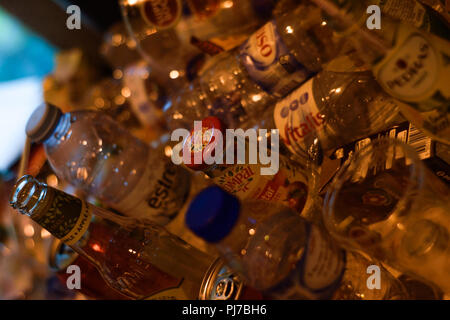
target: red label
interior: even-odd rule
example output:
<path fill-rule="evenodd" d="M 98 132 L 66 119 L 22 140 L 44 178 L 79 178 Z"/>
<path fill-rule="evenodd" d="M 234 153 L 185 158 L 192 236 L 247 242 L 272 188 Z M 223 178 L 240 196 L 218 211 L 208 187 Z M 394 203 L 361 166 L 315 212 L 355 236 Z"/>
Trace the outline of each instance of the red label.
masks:
<path fill-rule="evenodd" d="M 256 33 L 257 45 L 259 53 L 260 51 L 261 56 L 266 57 L 270 56 L 273 52 L 274 51 L 272 47 L 268 42 L 268 36 L 266 35 L 265 28 L 261 28 L 260 31 Z"/>
<path fill-rule="evenodd" d="M 249 190 L 249 185 L 254 178 L 255 174 L 251 166 L 243 166 L 241 170 L 237 173 L 231 176 L 229 171 L 227 175 L 222 176 L 220 180 L 224 180 L 221 184 L 225 190 L 231 193 L 240 192 L 245 192 Z"/>
<path fill-rule="evenodd" d="M 265 200 L 273 200 L 276 195 L 277 195 L 277 191 L 283 186 L 283 181 L 278 181 L 280 180 L 276 178 L 279 176 L 280 172 L 278 172 L 276 176 L 275 176 L 273 180 L 268 181 L 263 190 L 256 199 Z"/>

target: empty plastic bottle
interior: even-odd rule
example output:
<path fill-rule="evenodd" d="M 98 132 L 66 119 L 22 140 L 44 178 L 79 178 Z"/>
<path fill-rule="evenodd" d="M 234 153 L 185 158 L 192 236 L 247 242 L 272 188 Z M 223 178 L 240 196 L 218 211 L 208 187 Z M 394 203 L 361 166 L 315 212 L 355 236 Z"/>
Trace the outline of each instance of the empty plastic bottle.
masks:
<path fill-rule="evenodd" d="M 360 53 L 360 57 L 369 64 L 379 84 L 388 94 L 405 103 L 401 106 L 401 113 L 417 127 L 435 140 L 450 145 L 450 105 L 449 66 L 450 44 L 448 36 L 448 28 L 446 28 L 443 38 L 387 17 L 383 17 L 383 28 L 370 30 L 363 22 L 368 1 L 344 0 L 340 1 L 312 0 L 316 4 L 322 7 L 329 17 L 328 24 L 337 32 L 347 36 Z"/>
<path fill-rule="evenodd" d="M 272 148 L 275 144 L 271 142 L 266 144 L 270 147 L 269 165 L 262 163 L 261 153 L 257 158 L 255 154 L 256 149 L 250 146 L 256 146 L 260 148 L 259 153 L 266 140 L 266 135 L 247 139 L 239 134 L 228 136 L 221 121 L 214 117 L 209 117 L 202 120 L 201 127 L 195 128 L 183 143 L 183 151 L 189 152 L 188 157 L 191 161 L 183 164 L 195 171 L 202 171 L 220 187 L 241 199 L 257 199 L 276 202 L 290 207 L 298 213 L 302 213 L 304 208 L 308 208 L 312 200 L 310 191 L 315 188 L 309 172 L 300 163 L 295 162 L 279 153 L 277 137 L 276 148 Z M 214 153 L 214 162 L 208 164 L 208 154 Z M 223 141 L 219 143 L 217 137 L 219 131 Z M 196 158 L 202 161 L 196 162 Z M 251 160 L 254 155 L 255 159 Z"/>
<path fill-rule="evenodd" d="M 324 151 L 342 146 L 349 142 L 369 135 L 384 129 L 402 120 L 398 115 L 400 102 L 390 96 L 380 87 L 370 71 L 364 71 L 367 70 L 362 61 L 358 61 L 356 57 L 342 56 L 324 67 L 324 70 L 306 82 L 283 99 L 278 101 L 274 110 L 274 120 L 284 143 L 292 153 L 303 156 L 315 157 L 316 162 L 321 163 Z"/>
<path fill-rule="evenodd" d="M 139 51 L 151 66 L 153 71 L 170 81 L 172 85 L 176 85 L 189 76 L 189 70 L 202 53 L 214 55 L 225 50 L 231 49 L 243 42 L 249 35 L 269 18 L 278 1 L 284 6 L 293 1 L 263 0 L 145 0 L 138 1 L 119 0 L 124 16 L 124 20 L 131 35 L 137 43 Z"/>
<path fill-rule="evenodd" d="M 322 18 L 320 9 L 306 2 L 287 12 L 280 13 L 254 33 L 239 47 L 214 57 L 205 65 L 198 78 L 182 90 L 178 98 L 172 99 L 165 109 L 166 117 L 170 129 L 183 128 L 191 129 L 194 120 L 200 120 L 210 115 L 215 116 L 226 122 L 227 126 L 231 128 L 249 128 L 267 115 L 267 109 L 279 98 L 284 96 L 304 82 L 321 69 L 323 64 L 333 59 L 342 50 L 340 39 L 335 37 Z"/>
<path fill-rule="evenodd" d="M 178 212 L 187 198 L 190 187 L 190 175 L 186 170 L 173 164 L 164 154 L 162 147 L 155 149 L 145 144 L 133 136 L 104 113 L 89 111 L 79 111 L 63 114 L 59 108 L 49 104 L 44 104 L 35 110 L 28 121 L 26 129 L 27 134 L 33 142 L 43 143 L 50 164 L 56 175 L 76 187 L 99 199 L 106 204 L 124 214 L 139 218 L 147 218 L 164 225 L 168 223 Z"/>
<path fill-rule="evenodd" d="M 306 221 L 288 207 L 257 201 L 240 202 L 237 198 L 217 187 L 209 187 L 199 194 L 190 205 L 186 217 L 186 223 L 192 231 L 209 242 L 213 243 L 229 266 L 244 277 L 247 283 L 272 298 L 279 299 L 405 299 L 407 295 L 402 284 L 381 266 L 377 265 L 357 254 L 345 251 L 336 246 L 321 228 Z M 379 278 L 372 281 L 367 272 L 371 266 L 370 270 L 377 269 Z"/>

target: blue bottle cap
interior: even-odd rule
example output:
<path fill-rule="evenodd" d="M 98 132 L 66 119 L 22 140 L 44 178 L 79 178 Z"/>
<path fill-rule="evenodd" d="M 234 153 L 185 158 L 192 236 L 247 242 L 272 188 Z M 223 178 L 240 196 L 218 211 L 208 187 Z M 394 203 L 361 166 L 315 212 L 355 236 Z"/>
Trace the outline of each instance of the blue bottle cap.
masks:
<path fill-rule="evenodd" d="M 240 202 L 236 197 L 223 190 L 220 187 L 214 186 L 207 188 L 198 194 L 191 203 L 185 217 L 186 225 L 198 236 L 209 242 L 214 243 L 218 242 L 228 235 L 234 226 L 238 218 L 240 210 Z"/>

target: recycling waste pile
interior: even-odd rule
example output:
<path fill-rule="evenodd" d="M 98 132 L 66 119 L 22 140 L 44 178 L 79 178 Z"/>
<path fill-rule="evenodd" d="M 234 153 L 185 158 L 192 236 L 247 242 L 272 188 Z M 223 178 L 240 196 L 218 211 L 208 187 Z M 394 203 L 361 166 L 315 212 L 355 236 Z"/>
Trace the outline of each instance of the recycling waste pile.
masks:
<path fill-rule="evenodd" d="M 101 71 L 80 48 L 58 51 L 54 68 L 42 81 L 44 101 L 31 112 L 24 129 L 27 139 L 23 155 L 1 180 L 0 227 L 0 299 L 189 300 L 450 300 L 450 5 L 447 1 L 385 0 L 118 0 L 123 20 L 101 43 L 101 54 L 111 69 Z M 139 59 L 129 59 L 130 51 Z"/>

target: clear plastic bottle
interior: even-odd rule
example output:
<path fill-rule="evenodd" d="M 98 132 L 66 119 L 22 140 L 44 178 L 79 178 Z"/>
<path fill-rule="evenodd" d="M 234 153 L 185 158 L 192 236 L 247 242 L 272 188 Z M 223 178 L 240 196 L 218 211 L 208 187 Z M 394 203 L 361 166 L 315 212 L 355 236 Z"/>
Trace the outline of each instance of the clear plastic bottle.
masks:
<path fill-rule="evenodd" d="M 264 139 L 268 134 L 248 139 L 236 133 L 236 139 L 232 136 L 227 136 L 225 127 L 217 117 L 206 117 L 201 124 L 201 134 L 196 127 L 184 141 L 183 152 L 188 151 L 190 163 L 185 165 L 193 171 L 202 171 L 217 185 L 242 200 L 251 199 L 256 199 L 279 203 L 290 207 L 300 214 L 311 205 L 311 194 L 314 189 L 314 179 L 311 179 L 306 168 L 279 153 L 278 149 L 278 138 L 276 142 L 276 147 L 271 148 L 269 163 L 262 163 L 261 155 L 256 159 L 250 160 L 254 155 L 249 154 L 257 150 L 252 145 L 260 147 L 260 153 L 262 146 L 265 142 L 269 148 L 275 144 Z M 217 141 L 216 135 L 219 131 L 223 137 L 223 146 Z M 207 158 L 214 151 L 215 160 L 211 165 Z M 203 145 L 197 148 L 199 135 L 202 134 Z M 200 163 L 196 163 L 196 158 L 202 159 Z M 231 164 L 228 158 L 236 160 Z"/>
<path fill-rule="evenodd" d="M 399 113 L 399 106 L 400 102 L 388 95 L 377 83 L 370 71 L 366 71 L 363 63 L 348 56 L 344 56 L 335 60 L 327 66 L 319 73 L 283 99 L 278 101 L 274 110 L 274 120 L 284 143 L 294 154 L 308 158 L 315 157 L 319 165 L 324 152 L 344 145 L 359 138 L 365 137 L 386 128 L 400 120 Z"/>
<path fill-rule="evenodd" d="M 449 67 L 450 43 L 448 39 L 448 28 L 444 29 L 446 37 L 439 37 L 433 34 L 384 16 L 381 29 L 368 30 L 364 20 L 367 1 L 347 0 L 343 1 L 311 0 L 322 8 L 328 15 L 328 23 L 335 31 L 347 36 L 360 53 L 360 57 L 369 64 L 379 84 L 387 93 L 401 101 L 406 102 L 401 107 L 402 114 L 417 127 L 435 140 L 448 144 L 450 143 L 450 104 Z"/>
<path fill-rule="evenodd" d="M 270 117 L 266 110 L 279 98 L 284 96 L 320 70 L 322 65 L 333 58 L 342 50 L 340 39 L 334 36 L 322 18 L 320 9 L 309 3 L 305 2 L 294 9 L 279 14 L 250 36 L 241 46 L 212 58 L 204 67 L 196 80 L 190 85 L 185 87 L 179 99 L 173 99 L 165 110 L 167 122 L 172 129 L 183 127 L 190 129 L 194 120 L 199 120 L 210 115 L 218 117 L 222 120 L 228 120 L 227 125 L 232 128 L 251 128 L 257 122 L 265 117 Z"/>
<path fill-rule="evenodd" d="M 416 275 L 436 285 L 445 292 L 450 292 L 450 279 L 448 275 L 450 268 L 450 207 L 449 202 L 450 190 L 446 184 L 426 168 L 415 149 L 396 139 L 381 138 L 373 140 L 353 154 L 339 170 L 328 187 L 324 202 L 323 219 L 324 225 L 333 237 L 347 248 L 365 253 L 383 262 L 388 266 L 406 274 Z"/>
<path fill-rule="evenodd" d="M 389 272 L 380 266 L 380 289 L 369 289 L 367 268 L 374 263 L 357 254 L 345 251 L 336 246 L 318 226 L 309 223 L 287 207 L 258 201 L 240 202 L 237 198 L 217 187 L 210 187 L 201 192 L 191 203 L 186 216 L 186 223 L 193 232 L 215 245 L 228 265 L 242 275 L 249 285 L 264 292 L 267 296 L 278 299 L 403 299 L 407 297 L 403 287 Z"/>
<path fill-rule="evenodd" d="M 137 42 L 139 50 L 155 72 L 163 76 L 175 84 L 180 83 L 180 79 L 186 79 L 189 66 L 197 57 L 203 53 L 213 55 L 233 48 L 241 43 L 257 28 L 269 18 L 278 0 L 142 0 L 138 1 L 124 0 L 119 0 L 127 27 L 130 33 Z"/>
<path fill-rule="evenodd" d="M 164 225 L 168 223 L 177 214 L 187 198 L 190 187 L 190 176 L 187 170 L 173 164 L 164 154 L 163 147 L 154 149 L 134 137 L 104 113 L 89 111 L 80 111 L 63 114 L 56 106 L 45 104 L 35 110 L 28 121 L 26 129 L 27 134 L 33 142 L 43 142 L 50 166 L 58 176 L 76 187 L 99 199 L 106 204 L 124 214 L 140 218 L 147 218 Z"/>
<path fill-rule="evenodd" d="M 358 5 L 362 5 L 366 8 L 370 5 L 378 5 L 381 10 L 381 14 L 404 22 L 412 25 L 427 32 L 431 32 L 439 36 L 448 37 L 448 23 L 446 22 L 444 17 L 442 17 L 436 12 L 427 6 L 420 3 L 420 1 L 414 0 L 372 0 L 368 2 L 364 1 L 359 1 Z"/>

